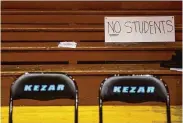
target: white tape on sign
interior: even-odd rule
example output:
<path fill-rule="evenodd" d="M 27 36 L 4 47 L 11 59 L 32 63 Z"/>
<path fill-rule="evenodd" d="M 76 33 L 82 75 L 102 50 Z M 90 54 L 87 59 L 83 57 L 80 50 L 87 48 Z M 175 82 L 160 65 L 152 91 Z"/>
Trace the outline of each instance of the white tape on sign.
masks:
<path fill-rule="evenodd" d="M 60 42 L 58 46 L 59 47 L 74 48 L 76 48 L 77 44 L 76 42 Z"/>
<path fill-rule="evenodd" d="M 175 42 L 175 32 L 174 17 L 172 16 L 149 16 L 147 17 L 105 17 L 105 42 Z"/>

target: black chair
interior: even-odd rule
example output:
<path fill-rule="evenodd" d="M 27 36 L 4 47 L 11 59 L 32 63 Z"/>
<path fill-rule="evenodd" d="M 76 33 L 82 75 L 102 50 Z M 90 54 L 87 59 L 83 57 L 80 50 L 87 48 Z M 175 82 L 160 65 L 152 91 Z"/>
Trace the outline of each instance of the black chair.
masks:
<path fill-rule="evenodd" d="M 74 119 L 75 117 L 75 123 L 78 123 L 78 88 L 75 81 L 72 78 L 72 77 L 64 73 L 25 73 L 25 74 L 21 76 L 12 84 L 10 92 L 9 111 L 9 123 L 13 123 L 12 115 L 13 113 L 13 100 L 26 99 L 32 99 L 41 101 L 45 101 L 57 99 L 70 99 L 75 100 L 75 114 Z"/>
<path fill-rule="evenodd" d="M 139 75 L 125 76 L 115 75 L 115 76 L 107 78 L 101 83 L 99 93 L 99 123 L 103 123 L 103 102 L 110 101 L 118 101 L 130 103 L 138 103 L 151 101 L 162 102 L 166 103 L 167 121 L 167 123 L 171 123 L 170 106 L 170 98 L 168 88 L 166 84 L 159 79 L 150 75 Z"/>

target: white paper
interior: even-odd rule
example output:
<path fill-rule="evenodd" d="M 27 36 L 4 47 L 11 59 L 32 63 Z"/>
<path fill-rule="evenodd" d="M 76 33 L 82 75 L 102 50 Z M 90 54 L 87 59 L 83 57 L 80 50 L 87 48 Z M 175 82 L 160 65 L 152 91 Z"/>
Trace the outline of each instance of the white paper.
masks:
<path fill-rule="evenodd" d="M 76 42 L 60 42 L 58 46 L 59 47 L 74 48 L 76 48 L 77 44 Z"/>
<path fill-rule="evenodd" d="M 170 68 L 170 70 L 178 71 L 182 72 L 183 70 L 182 68 Z"/>
<path fill-rule="evenodd" d="M 137 17 L 105 17 L 105 42 L 175 42 L 175 31 L 174 16 L 147 16 L 139 17 L 135 16 Z"/>

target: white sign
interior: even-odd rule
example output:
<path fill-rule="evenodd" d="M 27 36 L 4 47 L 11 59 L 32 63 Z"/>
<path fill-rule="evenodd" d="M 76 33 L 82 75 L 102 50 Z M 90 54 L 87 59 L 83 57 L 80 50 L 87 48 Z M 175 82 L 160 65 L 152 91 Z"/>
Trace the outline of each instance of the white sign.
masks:
<path fill-rule="evenodd" d="M 174 17 L 172 16 L 149 16 L 147 17 L 105 17 L 105 42 L 175 42 L 175 34 Z"/>

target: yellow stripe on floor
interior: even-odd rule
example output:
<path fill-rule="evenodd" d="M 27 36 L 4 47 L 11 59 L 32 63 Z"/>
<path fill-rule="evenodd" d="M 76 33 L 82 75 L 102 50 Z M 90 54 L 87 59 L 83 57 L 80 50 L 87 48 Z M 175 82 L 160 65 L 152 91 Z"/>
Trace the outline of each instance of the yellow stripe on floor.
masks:
<path fill-rule="evenodd" d="M 104 123 L 165 123 L 166 121 L 166 111 L 164 106 L 104 106 L 103 111 L 104 109 Z M 74 114 L 73 115 L 74 107 L 70 106 L 54 106 L 44 107 L 46 106 L 39 107 L 41 106 L 27 107 L 23 106 L 21 107 L 14 107 L 13 117 L 14 119 L 14 123 L 73 123 L 74 119 L 73 120 Z M 98 106 L 80 106 L 79 109 L 79 123 L 98 123 Z M 182 107 L 180 106 L 172 106 L 171 109 L 172 123 L 181 123 L 182 121 Z M 2 123 L 8 123 L 8 107 L 2 107 Z"/>

